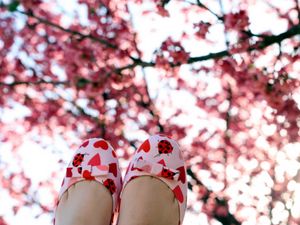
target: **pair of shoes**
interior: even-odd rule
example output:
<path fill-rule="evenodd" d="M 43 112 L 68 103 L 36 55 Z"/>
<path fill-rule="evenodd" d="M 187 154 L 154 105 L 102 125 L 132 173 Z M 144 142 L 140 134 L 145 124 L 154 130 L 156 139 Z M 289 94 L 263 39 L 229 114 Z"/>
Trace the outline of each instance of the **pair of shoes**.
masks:
<path fill-rule="evenodd" d="M 108 141 L 100 138 L 92 138 L 84 141 L 76 152 L 66 169 L 66 173 L 58 197 L 57 206 L 63 194 L 71 185 L 84 180 L 94 180 L 99 182 L 105 186 L 111 193 L 113 201 L 113 212 L 112 219 L 115 212 L 118 212 L 122 193 L 127 183 L 137 177 L 146 175 L 156 177 L 165 183 L 173 192 L 178 202 L 180 219 L 179 224 L 182 224 L 183 219 L 186 207 L 187 197 L 187 191 L 186 168 L 179 146 L 176 141 L 162 134 L 157 134 L 149 137 L 138 149 L 135 153 L 127 169 L 124 179 L 124 184 L 122 178 L 116 154 L 113 148 Z"/>

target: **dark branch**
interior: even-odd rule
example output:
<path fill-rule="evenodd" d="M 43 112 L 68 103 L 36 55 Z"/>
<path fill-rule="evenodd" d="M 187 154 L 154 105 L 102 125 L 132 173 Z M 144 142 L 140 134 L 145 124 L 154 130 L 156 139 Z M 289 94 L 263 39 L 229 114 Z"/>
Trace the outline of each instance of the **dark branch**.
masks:
<path fill-rule="evenodd" d="M 259 42 L 249 47 L 247 50 L 249 52 L 256 50 L 260 50 L 265 48 L 271 45 L 276 43 L 278 44 L 282 42 L 284 40 L 300 34 L 300 24 L 299 24 L 280 34 L 279 35 L 265 36 L 262 41 Z M 198 57 L 193 57 L 188 60 L 188 64 L 196 62 L 203 61 L 211 59 L 216 59 L 231 55 L 228 50 L 215 53 L 211 53 L 207 55 Z M 238 52 L 241 53 L 243 52 Z"/>
<path fill-rule="evenodd" d="M 256 50 L 261 50 L 273 44 L 279 44 L 284 40 L 300 34 L 300 24 L 297 25 L 292 27 L 288 30 L 278 35 L 264 36 L 260 36 L 264 38 L 263 39 L 257 43 L 250 46 L 247 50 L 238 53 L 249 52 Z M 216 53 L 212 53 L 202 56 L 196 57 L 192 57 L 188 59 L 186 64 L 191 64 L 197 62 L 204 61 L 212 59 L 217 59 L 232 55 L 228 50 L 224 50 Z M 131 57 L 131 59 L 138 63 L 135 64 L 142 66 L 142 67 L 155 66 L 155 63 L 149 62 L 151 63 L 140 61 L 142 60 Z M 171 67 L 174 67 L 182 65 L 181 63 L 176 64 L 170 63 Z"/>
<path fill-rule="evenodd" d="M 144 102 L 142 95 L 141 97 L 144 108 L 148 109 L 150 114 L 151 114 L 156 121 L 157 125 L 159 129 L 159 132 L 162 133 L 164 132 L 164 128 L 162 124 L 160 122 L 160 117 L 150 96 L 149 90 L 145 75 L 145 71 L 143 69 L 143 77 L 145 85 L 146 93 L 147 98 L 148 102 Z"/>
<path fill-rule="evenodd" d="M 223 23 L 224 30 L 225 44 L 227 48 L 227 50 L 228 50 L 230 46 L 229 47 L 230 43 L 227 31 L 225 25 L 225 23 Z M 219 0 L 220 9 L 222 13 L 222 17 L 224 18 L 225 12 L 222 0 Z"/>
<path fill-rule="evenodd" d="M 279 44 L 284 40 L 300 34 L 300 24 L 297 25 L 292 27 L 288 30 L 278 35 L 276 35 L 268 36 L 264 37 L 262 41 L 249 47 L 248 50 L 248 51 L 259 50 L 263 49 L 271 45 L 276 43 Z"/>
<path fill-rule="evenodd" d="M 231 135 L 230 134 L 231 116 L 232 101 L 233 97 L 232 94 L 232 90 L 230 84 L 228 83 L 227 95 L 228 107 L 225 117 L 226 124 L 226 128 L 224 136 L 225 145 L 229 145 L 227 144 L 230 143 L 231 139 L 230 140 Z M 224 189 L 226 189 L 227 185 L 228 185 L 226 173 L 228 161 L 228 149 L 224 146 L 223 150 L 224 156 L 224 168 L 225 166 L 224 175 Z"/>
<path fill-rule="evenodd" d="M 263 40 L 251 46 L 247 49 L 248 53 L 254 50 L 260 50 L 265 48 L 275 43 L 279 44 L 281 42 L 286 39 L 294 36 L 300 34 L 300 24 L 299 24 L 292 27 L 284 33 L 278 35 L 264 36 Z M 116 49 L 118 47 L 111 44 L 106 41 L 94 36 L 90 35 L 86 35 L 74 30 L 64 28 L 45 19 L 36 16 L 31 13 L 27 12 L 17 11 L 17 12 L 25 14 L 28 16 L 35 18 L 40 22 L 53 27 L 74 35 L 77 35 L 82 38 L 87 38 L 98 42 L 112 48 Z M 211 59 L 216 59 L 232 55 L 226 50 L 215 53 L 211 53 L 207 55 L 196 57 L 192 57 L 188 59 L 187 64 L 190 64 L 196 62 L 203 61 Z M 155 66 L 155 63 L 150 62 L 150 63 L 140 60 L 130 56 L 134 63 L 124 67 L 117 69 L 120 71 L 126 69 L 130 69 L 138 65 L 143 66 L 141 67 Z M 170 63 L 171 67 L 181 66 L 181 63 L 176 64 Z M 199 0 L 198 5 L 200 4 L 201 7 L 207 7 L 203 5 Z"/>
<path fill-rule="evenodd" d="M 212 59 L 216 59 L 221 58 L 226 56 L 230 56 L 230 55 L 229 51 L 225 50 L 223 51 L 222 51 L 215 53 L 211 53 L 207 55 L 196 57 L 192 57 L 188 59 L 187 63 L 190 64 L 196 62 L 204 61 Z"/>
<path fill-rule="evenodd" d="M 227 99 L 229 104 L 228 109 L 226 113 L 226 119 L 225 117 L 226 123 L 226 133 L 225 135 L 228 139 L 230 136 L 228 132 L 230 128 L 231 117 L 230 116 L 230 112 L 232 105 L 232 90 L 230 84 L 227 86 L 229 86 L 227 90 Z"/>
<path fill-rule="evenodd" d="M 284 40 L 300 34 L 300 24 L 292 27 L 288 30 L 278 35 L 264 36 L 266 35 L 254 35 L 263 38 L 261 40 L 251 46 L 246 50 L 243 51 L 250 52 L 256 50 L 260 50 L 265 48 L 275 43 L 280 44 Z M 91 35 L 86 35 L 76 31 L 64 28 L 58 25 L 48 21 L 45 19 L 36 16 L 31 13 L 18 11 L 19 12 L 35 18 L 40 22 L 45 24 L 56 28 L 71 34 L 80 36 L 82 38 L 88 38 L 92 40 L 98 41 L 98 42 L 106 45 L 112 48 L 116 48 L 116 46 L 113 46 L 109 43 L 103 40 L 98 38 Z M 140 59 L 129 56 L 133 61 L 133 63 L 126 66 L 120 68 L 116 68 L 112 71 L 106 74 L 107 78 L 112 73 L 116 73 L 122 75 L 121 72 L 127 69 L 132 69 L 137 66 L 146 67 L 154 67 L 156 63 L 152 62 L 145 62 Z M 211 53 L 207 55 L 196 57 L 192 57 L 187 60 L 186 64 L 191 64 L 195 62 L 205 61 L 212 59 L 217 59 L 228 56 L 232 55 L 228 50 L 224 50 L 216 53 Z M 181 65 L 184 63 L 173 64 L 175 63 L 170 63 L 170 67 L 176 67 Z M 20 81 L 18 82 L 14 82 L 14 85 L 20 84 L 24 84 L 29 83 L 24 81 Z M 35 84 L 46 83 L 45 81 L 40 81 L 33 83 L 32 81 L 31 84 Z M 67 83 L 61 83 L 49 82 L 55 85 L 56 84 L 69 84 Z M 245 31 L 249 34 L 253 36 L 253 34 L 249 31 Z M 9 85 L 4 83 L 0 83 L 0 85 Z M 200 3 L 201 7 L 202 5 L 201 1 Z M 238 53 L 242 53 L 242 51 Z"/>
<path fill-rule="evenodd" d="M 87 35 L 77 31 L 70 29 L 65 28 L 46 19 L 40 17 L 33 14 L 33 12 L 28 12 L 24 11 L 16 10 L 16 12 L 23 14 L 29 17 L 34 18 L 39 21 L 39 22 L 44 24 L 55 28 L 65 32 L 71 34 L 75 36 L 77 35 L 81 39 L 89 39 L 102 44 L 108 47 L 113 49 L 117 49 L 118 47 L 99 37 L 96 37 L 90 34 Z M 2 4 L 1 7 L 7 7 L 7 6 Z"/>
<path fill-rule="evenodd" d="M 112 44 L 105 40 L 98 37 L 96 37 L 90 34 L 86 35 L 74 30 L 63 28 L 63 27 L 56 24 L 47 20 L 37 16 L 31 13 L 19 11 L 17 11 L 28 16 L 36 19 L 40 22 L 58 29 L 71 34 L 79 36 L 82 39 L 86 39 L 86 38 L 102 44 L 110 48 L 116 49 L 118 48 L 117 46 Z"/>
<path fill-rule="evenodd" d="M 164 8 L 170 1 L 171 0 L 162 0 L 161 2 L 161 6 Z"/>
<path fill-rule="evenodd" d="M 298 0 L 295 0 L 295 4 L 296 4 L 295 8 L 298 14 L 298 23 L 300 23 L 300 5 Z"/>
<path fill-rule="evenodd" d="M 242 31 L 242 32 L 250 37 L 253 37 L 266 38 L 268 37 L 268 35 L 260 34 L 256 34 L 254 33 L 250 30 L 246 30 Z"/>
<path fill-rule="evenodd" d="M 198 6 L 205 9 L 215 16 L 220 20 L 223 21 L 224 19 L 224 18 L 219 16 L 218 14 L 214 12 L 202 3 L 201 4 L 200 0 L 197 0 L 197 2 Z"/>
<path fill-rule="evenodd" d="M 227 215 L 222 216 L 218 215 L 217 215 L 214 211 L 212 216 L 217 220 L 224 225 L 241 225 L 241 224 L 228 210 Z M 201 200 L 205 203 L 207 203 L 207 200 L 212 197 L 209 196 L 214 193 L 206 187 L 196 176 L 191 169 L 192 168 L 187 168 L 187 174 L 197 183 L 195 184 L 203 187 L 206 189 L 206 193 L 202 198 Z M 226 199 L 215 197 L 213 197 L 217 204 L 226 205 L 228 205 L 228 203 Z M 192 190 L 192 186 L 189 182 L 189 189 Z"/>
<path fill-rule="evenodd" d="M 223 21 L 224 19 L 224 18 L 220 16 L 216 13 L 214 12 L 202 3 L 201 4 L 200 0 L 197 0 L 197 5 L 202 8 L 206 9 L 208 11 L 220 20 Z"/>
<path fill-rule="evenodd" d="M 0 86 L 7 86 L 12 87 L 18 85 L 35 85 L 44 84 L 61 85 L 65 85 L 69 83 L 68 81 L 50 81 L 40 80 L 38 81 L 33 82 L 27 81 L 16 81 L 9 83 L 0 82 Z"/>
<path fill-rule="evenodd" d="M 263 35 L 255 35 L 258 36 L 263 37 L 263 40 L 251 46 L 247 49 L 248 53 L 254 50 L 260 50 L 265 48 L 275 43 L 279 44 L 281 42 L 286 39 L 300 34 L 300 24 L 297 25 L 292 27 L 288 30 L 278 35 L 267 36 Z M 38 18 L 40 22 L 47 24 L 72 34 L 75 34 L 83 38 L 88 38 L 99 42 L 103 44 L 107 44 L 109 47 L 113 48 L 117 48 L 116 46 L 112 46 L 111 44 L 91 35 L 85 35 L 79 32 L 68 29 L 66 29 L 56 24 L 50 22 L 44 19 L 33 16 L 34 18 Z M 207 55 L 198 57 L 192 57 L 188 59 L 187 64 L 190 64 L 196 62 L 203 61 L 211 59 L 216 59 L 221 58 L 226 56 L 230 56 L 230 52 L 226 50 L 215 53 L 211 53 Z M 155 66 L 155 63 L 149 62 L 151 63 L 145 62 L 142 61 L 142 60 L 134 58 L 135 57 L 130 57 L 134 62 L 135 63 L 118 69 L 119 70 L 129 69 L 133 68 L 138 65 L 143 66 L 141 67 Z M 172 67 L 176 67 L 182 64 L 174 64 L 170 63 Z"/>
<path fill-rule="evenodd" d="M 197 1 L 197 3 L 186 1 L 187 2 L 192 5 L 196 5 L 202 8 L 203 8 L 208 11 L 213 15 L 219 20 L 224 21 L 224 18 L 220 16 L 209 8 L 202 3 L 198 0 Z"/>
<path fill-rule="evenodd" d="M 264 0 L 264 3 L 274 10 L 275 10 L 279 17 L 283 18 L 284 19 L 288 20 L 288 23 L 291 25 L 295 25 L 290 17 L 287 16 L 287 14 L 283 14 L 281 11 L 281 8 L 277 7 L 271 3 L 273 2 L 269 0 Z"/>
<path fill-rule="evenodd" d="M 300 34 L 300 24 L 297 25 L 292 27 L 288 30 L 278 35 L 265 36 L 262 40 L 255 44 L 254 44 L 245 51 L 250 52 L 256 50 L 261 50 L 273 44 L 279 44 L 284 40 Z M 211 53 L 207 55 L 196 57 L 192 57 L 188 59 L 186 64 L 191 64 L 197 62 L 204 61 L 212 59 L 218 59 L 224 57 L 233 55 L 226 50 L 215 53 Z M 131 69 L 137 66 L 146 67 L 152 67 L 156 66 L 154 62 L 145 62 L 138 58 L 135 58 L 131 56 L 130 57 L 133 61 L 133 63 L 129 65 L 119 68 L 107 73 L 107 77 L 111 74 L 115 72 L 119 74 L 121 74 L 122 71 L 127 69 Z M 48 82 L 41 80 L 43 81 L 32 82 L 16 81 L 15 84 L 11 84 L 1 83 L 0 81 L 0 86 L 3 85 L 13 86 L 19 84 L 38 84 L 42 83 L 63 84 L 68 84 L 68 82 L 57 82 L 57 83 L 53 81 Z M 174 67 L 182 65 L 181 63 L 177 64 L 170 63 L 171 67 Z M 86 82 L 92 82 L 90 81 L 86 80 L 88 81 Z M 241 53 L 243 52 L 238 52 Z"/>

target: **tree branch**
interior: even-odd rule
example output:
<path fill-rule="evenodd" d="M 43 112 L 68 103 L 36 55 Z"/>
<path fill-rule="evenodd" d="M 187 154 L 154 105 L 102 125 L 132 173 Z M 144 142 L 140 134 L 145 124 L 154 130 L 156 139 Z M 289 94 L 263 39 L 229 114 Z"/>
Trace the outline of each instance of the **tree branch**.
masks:
<path fill-rule="evenodd" d="M 144 101 L 142 96 L 141 96 L 143 107 L 146 108 L 153 117 L 157 122 L 157 125 L 159 129 L 159 132 L 162 133 L 164 132 L 164 128 L 162 124 L 160 122 L 160 117 L 156 110 L 155 105 L 152 100 L 150 96 L 150 94 L 148 88 L 148 84 L 146 80 L 146 75 L 144 70 L 142 70 L 143 74 L 143 78 L 145 85 L 146 93 L 148 100 L 148 102 L 146 102 Z"/>
<path fill-rule="evenodd" d="M 197 3 L 186 1 L 187 2 L 191 4 L 192 5 L 196 5 L 202 8 L 203 8 L 208 11 L 213 15 L 219 20 L 224 21 L 224 18 L 220 16 L 209 8 L 202 3 L 201 4 L 200 0 L 197 0 Z"/>
<path fill-rule="evenodd" d="M 230 137 L 231 136 L 230 133 L 231 115 L 232 101 L 233 98 L 232 93 L 232 89 L 229 83 L 228 84 L 227 95 L 228 107 L 225 117 L 226 124 L 226 128 L 224 136 L 225 145 L 227 145 L 231 142 Z M 224 167 L 224 189 L 226 189 L 227 185 L 228 185 L 226 173 L 228 160 L 228 149 L 224 146 Z"/>
<path fill-rule="evenodd" d="M 288 30 L 287 31 L 277 35 L 268 36 L 264 37 L 262 41 L 249 47 L 248 50 L 248 51 L 259 50 L 263 49 L 273 44 L 279 44 L 284 40 L 300 34 L 300 24 L 297 25 L 292 27 Z"/>
<path fill-rule="evenodd" d="M 260 50 L 265 48 L 271 45 L 276 43 L 280 43 L 284 40 L 300 34 L 300 24 L 297 25 L 292 27 L 288 30 L 287 31 L 280 34 L 279 35 L 265 36 L 262 41 L 259 42 L 250 46 L 246 51 L 250 52 L 256 50 Z M 215 59 L 220 58 L 231 55 L 228 51 L 224 50 L 216 53 L 211 53 L 207 55 L 198 57 L 193 57 L 188 60 L 188 64 L 196 62 L 203 61 L 211 59 Z M 238 52 L 241 53 L 243 52 Z"/>
<path fill-rule="evenodd" d="M 291 18 L 292 17 L 288 16 L 288 12 L 287 11 L 284 15 L 281 11 L 281 7 L 277 7 L 271 3 L 273 2 L 269 0 L 264 0 L 264 3 L 274 10 L 275 10 L 279 17 L 280 17 L 287 20 L 289 25 L 295 25 L 295 24 Z M 297 1 L 299 0 L 295 0 Z M 298 22 L 299 24 L 299 21 Z"/>
<path fill-rule="evenodd" d="M 300 5 L 298 0 L 295 0 L 295 4 L 296 4 L 295 8 L 298 14 L 298 23 L 300 23 Z"/>
<path fill-rule="evenodd" d="M 241 224 L 228 210 L 226 216 L 222 216 L 218 215 L 214 212 L 213 213 L 213 217 L 217 220 L 224 225 L 241 225 Z M 196 176 L 191 169 L 192 168 L 187 168 L 187 174 L 197 183 L 195 184 L 204 187 L 206 190 L 206 194 L 201 199 L 205 204 L 210 197 L 210 196 L 213 192 L 206 187 Z M 214 196 L 214 200 L 218 203 L 227 205 L 228 204 L 226 199 L 215 197 Z M 189 182 L 188 184 L 189 184 L 188 188 L 191 190 L 192 190 L 192 186 Z"/>
<path fill-rule="evenodd" d="M 284 40 L 300 34 L 300 24 L 292 27 L 288 30 L 278 35 L 265 36 L 262 41 L 252 45 L 246 50 L 243 52 L 250 52 L 256 50 L 261 50 L 273 44 L 280 44 Z M 220 58 L 233 55 L 228 50 L 224 50 L 216 53 L 212 53 L 202 56 L 196 57 L 192 57 L 188 59 L 186 64 L 191 64 L 197 62 Z M 123 67 L 118 68 L 106 74 L 107 77 L 114 72 L 120 74 L 123 70 L 136 68 L 136 66 L 147 67 L 155 67 L 156 64 L 153 62 L 145 62 L 140 59 L 129 56 L 133 61 L 133 63 Z M 64 83 L 64 82 L 57 82 L 52 81 L 48 82 L 41 80 L 42 81 L 33 82 L 17 81 L 12 84 L 8 84 L 0 82 L 0 86 L 5 85 L 12 86 L 20 84 L 38 84 L 42 83 L 63 84 L 68 84 L 69 82 Z M 182 65 L 182 63 L 174 64 L 170 62 L 171 67 L 174 67 Z M 88 82 L 92 82 L 93 81 L 85 80 Z"/>
<path fill-rule="evenodd" d="M 249 52 L 256 50 L 261 50 L 273 44 L 279 44 L 284 40 L 300 34 L 300 24 L 297 25 L 292 27 L 288 30 L 278 35 L 264 36 L 261 41 L 258 42 L 252 45 L 247 49 L 243 51 L 242 51 L 238 53 Z M 233 55 L 228 50 L 224 50 L 216 53 L 210 53 L 206 55 L 197 57 L 192 57 L 188 59 L 186 64 L 191 64 L 197 62 L 209 60 L 213 59 L 217 59 Z M 151 63 L 141 61 L 140 59 L 137 59 L 133 57 L 130 58 L 139 63 L 136 65 L 141 65 L 142 67 L 155 66 L 155 63 L 149 62 Z M 171 63 L 170 62 L 171 67 L 174 67 L 182 65 L 182 63 L 175 64 Z"/>
<path fill-rule="evenodd" d="M 90 34 L 86 35 L 74 30 L 68 29 L 54 23 L 43 18 L 39 17 L 35 15 L 31 12 L 27 12 L 18 10 L 16 11 L 20 13 L 36 19 L 41 23 L 53 27 L 70 34 L 79 36 L 82 39 L 86 39 L 86 38 L 94 41 L 104 45 L 110 48 L 116 49 L 118 48 L 117 46 L 112 44 L 105 40 L 98 37 L 96 37 Z"/>
<path fill-rule="evenodd" d="M 229 103 L 228 109 L 226 113 L 226 119 L 225 117 L 226 123 L 226 129 L 225 136 L 226 138 L 230 138 L 230 134 L 228 132 L 230 128 L 231 117 L 230 116 L 230 112 L 232 105 L 232 98 L 233 100 L 232 93 L 232 89 L 230 85 L 231 84 L 228 84 L 227 95 L 227 100 Z"/>
<path fill-rule="evenodd" d="M 57 97 L 69 103 L 75 108 L 77 109 L 80 114 L 81 115 L 86 117 L 90 119 L 95 122 L 96 126 L 95 125 L 95 129 L 100 129 L 101 131 L 101 137 L 105 138 L 106 133 L 106 129 L 105 122 L 97 117 L 99 116 L 94 116 L 86 112 L 86 110 L 80 106 L 73 100 L 70 101 L 66 99 L 61 95 L 57 93 L 54 93 L 58 96 Z M 71 114 L 75 117 L 79 116 L 71 110 L 66 111 Z"/>
<path fill-rule="evenodd" d="M 228 36 L 227 31 L 225 27 L 225 23 L 223 23 L 224 30 L 225 44 L 227 48 L 227 51 L 230 47 L 230 42 Z M 222 13 L 222 14 L 223 19 L 225 14 L 224 7 L 222 0 L 219 0 L 219 3 L 220 9 Z"/>
<path fill-rule="evenodd" d="M 260 35 L 262 38 L 262 40 L 255 44 L 254 44 L 244 51 L 249 52 L 256 50 L 260 50 L 265 48 L 275 43 L 280 44 L 284 40 L 300 34 L 300 24 L 292 27 L 288 30 L 278 35 L 264 36 L 266 35 Z M 64 28 L 45 19 L 36 16 L 28 12 L 24 12 L 18 11 L 16 12 L 22 13 L 35 18 L 40 22 L 45 24 L 56 28 L 73 35 L 77 35 L 83 38 L 87 38 L 98 42 L 112 48 L 116 48 L 116 47 L 105 41 L 91 35 L 86 35 L 74 30 Z M 107 77 L 114 72 L 121 75 L 121 71 L 128 69 L 132 69 L 137 66 L 146 67 L 154 67 L 156 64 L 153 62 L 145 62 L 140 59 L 129 56 L 133 61 L 133 63 L 123 67 L 114 69 L 114 70 L 106 74 Z M 212 59 L 217 59 L 228 56 L 232 55 L 228 50 L 224 50 L 216 53 L 212 53 L 202 56 L 196 57 L 192 57 L 188 59 L 186 64 L 191 64 L 195 62 L 205 61 Z M 11 86 L 22 84 L 33 84 L 50 83 L 54 85 L 63 84 L 69 84 L 69 82 L 64 82 L 46 81 L 42 80 L 35 82 L 17 81 L 10 84 L 5 83 L 1 82 L 0 85 L 4 85 Z M 171 63 L 170 64 L 171 67 L 174 67 L 182 65 L 182 63 L 175 64 Z M 86 79 L 87 83 L 92 82 L 87 80 Z M 200 5 L 202 4 L 200 1 Z"/>
<path fill-rule="evenodd" d="M 70 29 L 65 28 L 48 20 L 35 15 L 34 15 L 32 11 L 28 12 L 19 10 L 15 10 L 15 12 L 17 12 L 32 18 L 34 18 L 40 22 L 41 23 L 55 28 L 70 34 L 79 36 L 82 39 L 89 39 L 104 45 L 108 47 L 113 49 L 117 49 L 119 47 L 115 45 L 114 45 L 103 39 L 99 37 L 96 37 L 90 34 L 87 35 L 77 31 Z M 0 5 L 1 8 L 8 8 L 9 6 L 2 3 Z"/>
<path fill-rule="evenodd" d="M 27 81 L 15 81 L 10 83 L 0 82 L 0 86 L 7 86 L 12 87 L 18 85 L 31 85 L 48 84 L 53 84 L 54 86 L 57 85 L 61 85 L 59 84 L 65 85 L 69 83 L 68 81 L 46 81 L 42 79 L 42 80 L 37 81 L 33 82 Z"/>
<path fill-rule="evenodd" d="M 300 24 L 299 24 L 292 27 L 288 30 L 278 35 L 263 36 L 263 40 L 249 47 L 246 51 L 250 52 L 256 50 L 260 50 L 265 48 L 275 43 L 279 44 L 281 42 L 286 39 L 300 34 Z M 106 41 L 92 35 L 86 35 L 74 30 L 64 28 L 45 19 L 36 16 L 31 13 L 27 12 L 18 11 L 16 12 L 22 13 L 35 18 L 40 22 L 53 27 L 74 35 L 77 35 L 82 38 L 87 38 L 98 42 L 112 48 L 116 49 L 118 47 L 111 44 Z M 190 64 L 195 62 L 204 61 L 212 59 L 216 59 L 231 55 L 228 50 L 224 50 L 216 53 L 211 53 L 207 55 L 196 57 L 192 57 L 188 59 L 187 64 Z M 122 68 L 117 69 L 118 73 L 125 69 L 130 69 L 135 67 L 139 65 L 143 67 L 152 67 L 156 64 L 152 62 L 145 62 L 139 59 L 129 56 L 135 63 L 129 65 Z M 174 67 L 182 65 L 182 63 L 175 64 L 170 62 L 170 67 Z M 201 7 L 203 5 L 200 1 Z"/>
<path fill-rule="evenodd" d="M 198 6 L 207 10 L 218 18 L 219 20 L 224 21 L 224 17 L 219 16 L 218 14 L 214 12 L 202 3 L 201 4 L 200 0 L 197 0 L 197 2 Z"/>

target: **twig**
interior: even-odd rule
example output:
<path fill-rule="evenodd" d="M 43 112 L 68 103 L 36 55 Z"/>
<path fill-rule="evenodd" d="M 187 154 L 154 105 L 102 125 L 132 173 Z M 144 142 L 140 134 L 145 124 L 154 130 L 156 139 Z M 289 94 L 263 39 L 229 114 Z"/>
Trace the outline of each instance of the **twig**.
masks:
<path fill-rule="evenodd" d="M 224 17 L 220 17 L 217 13 L 214 12 L 202 3 L 201 4 L 200 0 L 197 0 L 197 2 L 198 6 L 205 9 L 218 18 L 219 20 L 223 21 L 224 19 Z"/>
<path fill-rule="evenodd" d="M 155 110 L 155 105 L 152 100 L 150 96 L 150 94 L 148 88 L 148 84 L 146 80 L 145 70 L 141 70 L 143 71 L 143 77 L 145 85 L 146 93 L 148 100 L 148 102 L 144 102 L 143 98 L 142 97 L 142 101 L 144 108 L 147 108 L 152 116 L 153 116 L 153 118 L 157 120 L 157 125 L 159 128 L 159 132 L 162 133 L 164 132 L 164 128 L 162 124 L 160 122 L 159 118 L 160 118 L 158 114 L 156 108 Z"/>
<path fill-rule="evenodd" d="M 74 30 L 65 28 L 48 20 L 35 15 L 31 12 L 27 12 L 18 10 L 15 11 L 17 12 L 26 15 L 26 16 L 34 18 L 38 20 L 39 22 L 44 24 L 55 28 L 70 34 L 79 36 L 82 39 L 89 39 L 97 42 L 107 46 L 108 47 L 113 49 L 117 49 L 118 48 L 117 46 L 112 44 L 105 40 L 98 37 L 96 37 L 90 34 L 86 35 Z"/>
<path fill-rule="evenodd" d="M 225 135 L 224 137 L 226 145 L 228 145 L 229 142 L 230 144 L 230 131 L 231 115 L 232 99 L 232 90 L 230 84 L 228 84 L 227 95 L 227 100 L 229 103 L 228 108 L 226 114 L 226 119 L 225 117 L 226 125 Z M 224 147 L 224 169 L 225 167 L 224 174 L 224 190 L 227 186 L 227 179 L 226 172 L 227 168 L 228 154 L 227 149 L 228 148 Z"/>
<path fill-rule="evenodd" d="M 300 23 L 300 5 L 298 0 L 295 0 L 295 4 L 296 4 L 295 8 L 298 14 L 298 23 Z"/>
<path fill-rule="evenodd" d="M 225 26 L 224 22 L 223 24 L 224 29 L 225 43 L 226 46 L 228 50 L 229 48 L 229 44 L 230 44 L 227 32 Z M 222 14 L 223 19 L 225 14 L 223 3 L 222 0 L 219 0 L 219 3 Z"/>
<path fill-rule="evenodd" d="M 281 18 L 287 19 L 290 25 L 295 25 L 289 16 L 288 18 L 283 14 L 281 13 L 280 8 L 277 7 L 271 3 L 273 1 L 265 0 L 264 0 L 265 4 L 266 4 L 271 8 L 275 10 Z"/>
<path fill-rule="evenodd" d="M 248 51 L 259 50 L 263 49 L 275 43 L 279 44 L 280 43 L 284 40 L 300 34 L 300 24 L 297 25 L 292 27 L 288 30 L 278 35 L 275 35 L 267 36 L 260 42 L 249 47 L 248 50 Z"/>
<path fill-rule="evenodd" d="M 223 21 L 224 21 L 224 18 L 220 16 L 209 8 L 202 3 L 198 0 L 197 0 L 197 4 L 193 2 L 185 1 L 192 5 L 196 5 L 207 10 L 208 11 L 218 19 L 218 20 Z"/>
<path fill-rule="evenodd" d="M 286 39 L 300 34 L 300 24 L 290 28 L 289 30 L 278 35 L 267 36 L 263 38 L 263 40 L 257 43 L 250 46 L 246 51 L 250 52 L 256 50 L 260 50 L 265 48 L 275 43 L 279 43 Z M 203 56 L 196 57 L 192 57 L 188 59 L 188 64 L 196 62 L 203 61 L 211 59 L 216 59 L 231 55 L 228 51 L 224 50 L 216 53 L 211 53 L 207 55 Z M 243 52 L 238 52 L 241 53 Z"/>
<path fill-rule="evenodd" d="M 246 50 L 248 51 L 259 50 L 264 48 L 275 43 L 279 43 L 285 39 L 289 38 L 298 34 L 300 34 L 300 24 L 299 24 L 292 27 L 288 30 L 282 34 L 269 36 L 265 36 L 262 41 L 251 46 Z M 76 31 L 64 28 L 45 19 L 37 17 L 31 13 L 18 11 L 18 12 L 23 13 L 29 16 L 31 16 L 37 19 L 42 23 L 55 27 L 63 31 L 73 34 L 77 35 L 83 38 L 88 38 L 92 40 L 98 41 L 99 43 L 106 44 L 113 49 L 118 47 L 113 45 L 103 40 L 98 38 L 91 35 L 86 35 Z M 215 59 L 231 55 L 228 51 L 224 50 L 216 53 L 211 53 L 207 55 L 203 56 L 189 58 L 186 64 L 190 64 L 196 62 L 203 61 L 211 59 Z M 119 69 L 119 70 L 128 69 L 132 68 L 138 65 L 143 67 L 154 66 L 154 63 L 143 62 L 143 61 L 130 56 L 131 59 L 134 60 L 134 64 L 129 65 Z M 181 65 L 182 64 L 175 64 L 169 63 L 173 67 Z M 201 6 L 205 6 L 199 1 L 198 0 L 198 4 L 200 3 Z"/>
<path fill-rule="evenodd" d="M 297 25 L 292 27 L 288 30 L 278 35 L 265 36 L 262 40 L 257 43 L 252 45 L 246 50 L 239 52 L 241 53 L 247 51 L 245 52 L 250 52 L 256 50 L 261 50 L 271 45 L 276 43 L 279 44 L 284 40 L 300 34 L 300 24 Z M 217 59 L 232 55 L 234 54 L 230 54 L 228 50 L 224 50 L 216 53 L 211 53 L 207 55 L 196 57 L 192 57 L 188 59 L 186 64 L 191 64 L 197 62 L 204 61 L 212 59 Z M 139 65 L 139 66 L 144 67 L 154 67 L 156 63 L 152 62 L 145 62 L 140 59 L 130 56 L 130 58 L 135 62 L 131 64 L 120 68 L 119 68 L 107 73 L 107 77 L 108 76 L 114 72 L 120 74 L 123 70 L 127 69 L 131 69 Z M 171 67 L 174 67 L 182 65 L 181 63 L 176 64 L 170 63 Z M 21 81 L 17 81 L 17 84 L 22 84 L 25 83 Z M 0 83 L 0 85 L 8 85 L 4 83 Z M 41 82 L 40 80 L 38 83 Z"/>
<path fill-rule="evenodd" d="M 40 80 L 38 81 L 33 82 L 27 81 L 15 81 L 10 83 L 0 82 L 0 86 L 8 86 L 12 87 L 18 85 L 33 85 L 46 84 L 59 85 L 63 84 L 62 85 L 70 84 L 69 83 L 68 81 L 50 81 Z"/>
<path fill-rule="evenodd" d="M 224 225 L 241 225 L 241 223 L 228 211 L 226 216 L 220 216 L 214 213 L 213 214 L 214 218 Z M 205 204 L 210 197 L 210 196 L 213 192 L 206 187 L 196 176 L 191 169 L 192 168 L 187 168 L 187 174 L 197 183 L 195 184 L 201 186 L 206 189 L 207 194 L 204 196 L 201 199 Z M 228 204 L 227 200 L 225 199 L 221 199 L 217 197 L 213 197 L 216 202 L 222 202 L 226 204 Z M 191 191 L 192 189 L 192 185 L 189 183 L 188 187 Z"/>

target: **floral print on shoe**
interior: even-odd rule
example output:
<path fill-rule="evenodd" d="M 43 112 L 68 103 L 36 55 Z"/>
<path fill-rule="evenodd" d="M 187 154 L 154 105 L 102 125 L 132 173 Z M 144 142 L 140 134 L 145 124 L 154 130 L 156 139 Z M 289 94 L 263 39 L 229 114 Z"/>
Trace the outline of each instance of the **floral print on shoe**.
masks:
<path fill-rule="evenodd" d="M 182 224 L 186 208 L 187 198 L 187 191 L 186 168 L 184 160 L 178 143 L 174 140 L 162 134 L 158 134 L 151 136 L 145 141 L 142 144 L 138 149 L 132 159 L 129 165 L 125 176 L 124 181 L 123 187 L 134 178 L 145 175 L 155 176 L 167 184 L 169 188 L 173 191 L 179 205 L 180 217 L 179 224 Z"/>
<path fill-rule="evenodd" d="M 62 183 L 58 198 L 57 206 L 64 192 L 67 191 L 70 186 L 77 182 L 84 180 L 93 180 L 97 181 L 102 184 L 108 189 L 112 196 L 113 200 L 113 212 L 112 219 L 114 214 L 118 210 L 117 208 L 119 204 L 119 196 L 122 186 L 122 179 L 117 157 L 115 152 L 113 148 L 108 141 L 101 138 L 92 138 L 83 142 L 75 153 L 71 160 L 66 169 L 66 173 Z"/>

